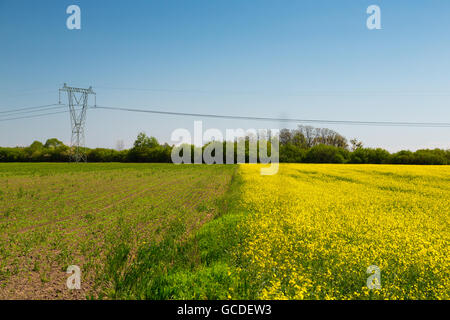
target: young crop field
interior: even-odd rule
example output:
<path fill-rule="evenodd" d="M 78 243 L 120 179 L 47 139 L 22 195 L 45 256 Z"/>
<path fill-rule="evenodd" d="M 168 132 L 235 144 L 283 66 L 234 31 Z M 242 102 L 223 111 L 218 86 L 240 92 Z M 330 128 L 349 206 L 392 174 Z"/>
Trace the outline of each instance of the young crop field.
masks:
<path fill-rule="evenodd" d="M 217 199 L 226 191 L 236 166 L 178 166 L 165 164 L 1 164 L 0 172 L 0 298 L 39 299 L 83 298 L 93 295 L 107 284 L 107 279 L 98 286 L 96 282 L 104 272 L 108 256 L 114 248 L 128 246 L 132 257 L 136 248 L 159 241 L 170 227 L 180 225 L 183 237 L 187 236 L 217 213 Z M 66 270 L 69 265 L 78 265 L 82 271 L 82 290 L 66 290 Z"/>
<path fill-rule="evenodd" d="M 316 164 L 280 164 L 279 173 L 272 176 L 260 176 L 261 165 L 246 164 L 238 165 L 106 164 L 0 164 L 0 299 L 346 299 L 449 299 L 450 277 L 449 245 L 450 167 L 440 166 L 344 165 Z M 78 265 L 82 272 L 81 289 L 68 290 L 66 285 L 68 265 Z M 368 266 L 377 266 L 381 276 L 380 288 L 371 290 L 367 286 Z"/>

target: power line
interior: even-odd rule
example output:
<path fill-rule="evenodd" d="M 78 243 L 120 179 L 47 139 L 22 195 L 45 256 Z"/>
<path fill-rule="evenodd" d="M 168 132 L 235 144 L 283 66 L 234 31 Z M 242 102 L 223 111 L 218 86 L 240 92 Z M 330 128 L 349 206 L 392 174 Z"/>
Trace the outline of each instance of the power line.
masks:
<path fill-rule="evenodd" d="M 175 112 L 151 110 L 130 108 L 119 107 L 97 106 L 94 108 L 103 109 L 114 110 L 145 113 L 158 114 L 181 116 L 201 117 L 208 118 L 213 118 L 235 120 L 241 120 L 272 121 L 283 122 L 306 123 L 335 124 L 352 125 L 375 126 L 392 126 L 415 127 L 450 127 L 450 123 L 424 122 L 402 122 L 380 121 L 365 121 L 343 120 L 333 120 L 311 119 L 302 119 L 280 118 L 264 117 L 242 116 L 210 114 Z"/>
<path fill-rule="evenodd" d="M 17 109 L 13 109 L 1 111 L 0 110 L 0 114 L 11 113 L 15 113 L 20 111 L 31 110 L 37 109 L 50 107 L 55 106 L 63 106 L 63 104 L 58 103 L 56 104 L 51 104 L 38 106 L 32 107 L 22 107 Z"/>
<path fill-rule="evenodd" d="M 305 119 L 282 118 L 266 117 L 242 116 L 228 115 L 208 114 L 196 113 L 174 112 L 154 110 L 119 107 L 97 106 L 93 108 L 133 112 L 181 116 L 212 118 L 234 120 L 270 121 L 300 123 L 310 123 L 352 125 L 375 126 L 391 126 L 414 127 L 450 127 L 450 123 L 428 122 L 404 122 L 382 121 L 366 121 L 344 120 Z M 59 104 L 53 104 L 30 107 L 0 111 L 0 114 L 8 114 L 5 116 L 13 116 L 24 113 L 40 112 L 55 109 L 64 108 L 65 105 L 57 103 Z M 0 121 L 6 121 L 39 117 L 69 112 L 67 111 L 59 111 L 61 112 L 56 112 L 2 119 Z"/>
<path fill-rule="evenodd" d="M 37 109 L 20 111 L 15 112 L 6 114 L 0 114 L 0 117 L 5 116 L 14 116 L 22 114 L 27 114 L 46 111 L 53 110 L 55 110 L 65 108 L 68 106 L 62 105 L 61 106 L 49 107 Z"/>
<path fill-rule="evenodd" d="M 9 121 L 13 120 L 24 119 L 40 117 L 45 116 L 58 114 L 67 113 L 70 111 L 68 110 L 64 110 L 66 111 L 60 111 L 48 113 L 35 115 L 28 116 L 24 116 L 12 118 L 0 119 L 0 122 Z"/>

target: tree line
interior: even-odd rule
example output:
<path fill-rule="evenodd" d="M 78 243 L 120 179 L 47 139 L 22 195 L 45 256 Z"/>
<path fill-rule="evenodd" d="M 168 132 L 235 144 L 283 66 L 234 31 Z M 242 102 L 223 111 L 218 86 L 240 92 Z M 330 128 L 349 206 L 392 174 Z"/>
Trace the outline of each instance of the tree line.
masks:
<path fill-rule="evenodd" d="M 334 131 L 326 128 L 316 128 L 309 126 L 300 126 L 295 129 L 281 129 L 279 136 L 279 161 L 289 163 L 342 163 L 365 164 L 408 164 L 431 165 L 450 165 L 450 150 L 434 149 L 424 149 L 413 152 L 406 149 L 392 154 L 381 148 L 365 148 L 360 141 L 353 139 L 348 142 L 346 138 Z M 174 147 L 166 143 L 161 145 L 155 137 L 148 137 L 145 133 L 139 133 L 132 148 L 125 150 L 119 150 L 103 148 L 84 148 L 89 162 L 147 162 L 168 163 L 172 162 L 171 154 Z M 52 138 L 43 143 L 35 140 L 29 147 L 14 147 L 10 148 L 0 147 L 0 162 L 70 162 L 72 149 L 56 138 Z M 222 145 L 223 150 L 232 146 L 234 150 L 234 162 L 237 162 L 237 151 L 239 143 L 244 143 L 246 163 L 250 161 L 249 151 L 251 142 L 256 140 L 257 147 L 267 143 L 269 152 L 271 147 L 266 138 L 254 137 L 244 137 L 244 141 L 224 142 L 211 142 L 203 146 L 202 151 L 212 143 Z M 201 148 L 190 145 L 192 158 L 195 150 Z M 222 153 L 226 164 L 226 150 Z"/>

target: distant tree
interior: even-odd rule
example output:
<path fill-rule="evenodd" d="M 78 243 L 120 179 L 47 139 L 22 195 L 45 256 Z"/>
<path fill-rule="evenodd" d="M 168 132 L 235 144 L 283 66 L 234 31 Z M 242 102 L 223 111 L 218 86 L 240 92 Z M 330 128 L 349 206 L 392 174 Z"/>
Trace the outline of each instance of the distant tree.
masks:
<path fill-rule="evenodd" d="M 97 148 L 96 149 L 92 149 L 87 151 L 89 161 L 92 162 L 119 162 L 124 160 L 122 152 L 113 149 Z"/>
<path fill-rule="evenodd" d="M 329 145 L 319 144 L 309 149 L 307 153 L 305 158 L 305 162 L 314 163 L 344 163 L 348 161 L 349 155 L 349 151 L 345 149 Z"/>
<path fill-rule="evenodd" d="M 295 146 L 299 148 L 303 148 L 306 149 L 307 147 L 307 142 L 305 136 L 298 130 L 293 130 L 292 135 L 291 143 Z"/>
<path fill-rule="evenodd" d="M 381 148 L 378 148 L 374 149 L 369 149 L 368 156 L 368 163 L 375 164 L 384 164 L 389 162 L 390 154 L 388 151 Z"/>
<path fill-rule="evenodd" d="M 129 150 L 126 157 L 126 161 L 133 162 L 171 162 L 171 155 L 172 147 L 166 144 L 162 146 L 160 145 L 155 137 L 148 137 L 145 133 L 141 132 L 138 135 L 133 148 Z"/>
<path fill-rule="evenodd" d="M 438 149 L 431 150 L 427 149 L 423 149 L 421 150 L 417 150 L 414 154 L 413 159 L 414 157 L 413 164 L 432 165 L 444 165 L 448 164 L 448 160 L 447 160 L 445 151 Z"/>
<path fill-rule="evenodd" d="M 403 150 L 401 151 L 400 151 L 391 155 L 390 159 L 390 163 L 397 164 L 414 164 L 414 153 L 408 150 Z"/>
<path fill-rule="evenodd" d="M 310 147 L 314 146 L 314 141 L 316 136 L 315 133 L 315 128 L 311 126 L 298 126 L 298 128 L 297 130 L 301 133 L 302 133 L 305 138 L 307 148 L 312 148 Z"/>
<path fill-rule="evenodd" d="M 365 148 L 360 147 L 353 151 L 350 156 L 350 163 L 357 163 L 361 164 L 365 163 L 376 164 L 382 164 L 390 162 L 390 156 L 389 152 L 383 149 L 379 148 L 375 149 Z"/>
<path fill-rule="evenodd" d="M 314 146 L 322 144 L 327 145 L 333 146 L 341 148 L 348 148 L 348 144 L 346 138 L 334 131 L 326 128 L 316 128 L 309 126 L 298 126 L 297 132 L 301 133 L 304 138 L 304 143 L 306 148 L 310 148 Z"/>
<path fill-rule="evenodd" d="M 353 151 L 350 156 L 350 163 L 361 164 L 369 163 L 369 157 L 368 153 L 369 153 L 368 149 L 362 148 L 358 148 L 354 150 Z"/>
<path fill-rule="evenodd" d="M 142 132 L 138 134 L 137 138 L 134 143 L 134 148 L 151 148 L 159 146 L 159 144 L 156 138 L 154 137 L 149 137 L 143 132 Z"/>
<path fill-rule="evenodd" d="M 57 148 L 63 146 L 64 146 L 63 142 L 55 138 L 50 138 L 52 139 L 48 139 L 45 144 L 45 148 Z"/>
<path fill-rule="evenodd" d="M 306 156 L 307 150 L 296 146 L 292 144 L 288 144 L 280 146 L 280 162 L 289 163 L 299 163 L 304 162 Z"/>
<path fill-rule="evenodd" d="M 331 146 L 333 146 L 346 149 L 347 147 L 348 149 L 348 144 L 346 138 L 334 131 L 326 128 L 316 128 L 314 131 L 315 139 L 314 137 L 313 143 L 314 145 L 323 144 Z"/>
<path fill-rule="evenodd" d="M 351 146 L 351 150 L 354 151 L 358 149 L 363 148 L 363 144 L 362 142 L 357 140 L 355 137 L 354 139 L 350 140 Z"/>
<path fill-rule="evenodd" d="M 35 151 L 36 150 L 40 150 L 44 148 L 44 145 L 39 141 L 34 141 L 29 147 L 30 149 Z"/>
<path fill-rule="evenodd" d="M 280 145 L 284 145 L 288 144 L 292 142 L 292 135 L 290 130 L 285 128 L 280 130 L 279 137 Z"/>

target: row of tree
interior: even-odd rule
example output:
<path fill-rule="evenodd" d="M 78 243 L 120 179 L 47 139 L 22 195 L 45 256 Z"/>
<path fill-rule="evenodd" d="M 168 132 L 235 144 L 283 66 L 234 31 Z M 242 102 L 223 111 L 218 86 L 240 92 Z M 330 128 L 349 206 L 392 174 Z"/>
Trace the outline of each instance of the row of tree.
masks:
<path fill-rule="evenodd" d="M 324 128 L 315 128 L 308 126 L 300 126 L 294 130 L 284 129 L 280 130 L 280 162 L 286 162 L 299 163 L 303 162 L 316 163 L 343 163 L 366 164 L 396 164 L 445 165 L 450 164 L 450 150 L 434 149 L 426 149 L 418 150 L 414 152 L 405 150 L 397 152 L 392 154 L 381 148 L 364 148 L 363 143 L 355 139 L 350 140 L 350 146 L 345 137 L 332 130 Z"/>
<path fill-rule="evenodd" d="M 450 164 L 450 150 L 434 149 L 428 149 L 418 150 L 414 152 L 410 151 L 402 151 L 391 154 L 386 150 L 379 148 L 374 149 L 361 147 L 351 151 L 347 149 L 321 144 L 308 149 L 303 149 L 290 145 L 280 146 L 280 162 L 297 163 L 342 163 L 365 164 L 408 164 L 431 165 L 446 165 Z"/>
<path fill-rule="evenodd" d="M 296 129 L 291 130 L 287 129 L 280 130 L 279 141 L 279 161 L 290 163 L 348 163 L 365 164 L 369 163 L 376 164 L 419 164 L 442 165 L 450 164 L 450 150 L 434 149 L 418 150 L 414 152 L 408 151 L 402 151 L 392 154 L 385 150 L 380 148 L 375 149 L 363 147 L 362 143 L 354 139 L 348 143 L 346 138 L 332 130 L 324 128 L 315 128 L 307 126 L 300 126 Z M 91 149 L 85 149 L 89 162 L 151 162 L 168 163 L 172 162 L 172 153 L 174 146 L 159 143 L 156 138 L 140 133 L 131 149 L 125 150 L 118 150 L 101 148 Z M 0 162 L 67 162 L 71 160 L 71 149 L 56 138 L 46 140 L 45 144 L 38 141 L 33 142 L 29 147 L 0 148 Z M 242 144 L 245 154 L 245 162 L 249 162 L 252 158 L 259 161 L 259 157 L 254 158 L 251 152 L 251 144 L 255 142 L 255 137 L 247 137 L 243 140 L 231 142 L 211 142 L 223 150 L 223 163 L 227 163 L 226 154 L 226 149 L 233 145 L 234 157 L 234 162 L 241 161 L 237 156 L 238 150 Z M 271 145 L 266 138 L 256 138 L 257 151 L 265 144 L 270 155 Z M 197 147 L 190 145 L 191 159 L 193 163 Z M 206 150 L 211 143 L 202 147 L 200 151 Z"/>

